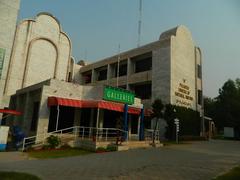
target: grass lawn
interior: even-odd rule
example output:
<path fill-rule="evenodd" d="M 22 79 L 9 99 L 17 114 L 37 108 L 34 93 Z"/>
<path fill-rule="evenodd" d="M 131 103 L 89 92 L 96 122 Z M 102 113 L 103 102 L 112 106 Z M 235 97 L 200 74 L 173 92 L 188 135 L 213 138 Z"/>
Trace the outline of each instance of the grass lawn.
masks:
<path fill-rule="evenodd" d="M 0 179 L 3 180 L 39 180 L 41 179 L 36 176 L 30 174 L 17 172 L 4 172 L 0 171 Z"/>
<path fill-rule="evenodd" d="M 236 167 L 232 169 L 228 172 L 213 179 L 216 180 L 239 180 L 240 178 L 240 166 Z"/>
<path fill-rule="evenodd" d="M 70 148 L 68 149 L 64 149 L 48 150 L 43 150 L 33 151 L 27 152 L 29 156 L 29 157 L 41 159 L 54 158 L 68 157 L 73 156 L 77 156 L 84 155 L 92 153 L 92 152 L 80 149 L 74 148 Z"/>

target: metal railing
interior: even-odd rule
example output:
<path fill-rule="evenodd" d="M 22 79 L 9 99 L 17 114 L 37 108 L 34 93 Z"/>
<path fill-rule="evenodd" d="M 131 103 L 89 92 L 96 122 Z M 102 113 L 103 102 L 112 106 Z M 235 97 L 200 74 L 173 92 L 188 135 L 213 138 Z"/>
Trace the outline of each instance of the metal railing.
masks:
<path fill-rule="evenodd" d="M 128 132 L 121 129 L 111 128 L 101 128 L 91 127 L 77 126 L 73 126 L 75 127 L 71 127 L 51 132 L 46 132 L 35 136 L 27 137 L 23 139 L 22 150 L 23 152 L 27 147 L 32 146 L 43 145 L 46 143 L 46 139 L 50 136 L 53 135 L 58 136 L 61 140 L 61 142 L 79 139 L 81 140 L 86 139 L 94 141 L 114 141 L 121 140 L 128 141 Z"/>
<path fill-rule="evenodd" d="M 159 130 L 155 130 L 155 131 L 154 133 L 154 129 L 145 129 L 144 136 L 146 141 L 153 141 L 153 139 L 156 141 L 160 141 L 160 131 Z"/>

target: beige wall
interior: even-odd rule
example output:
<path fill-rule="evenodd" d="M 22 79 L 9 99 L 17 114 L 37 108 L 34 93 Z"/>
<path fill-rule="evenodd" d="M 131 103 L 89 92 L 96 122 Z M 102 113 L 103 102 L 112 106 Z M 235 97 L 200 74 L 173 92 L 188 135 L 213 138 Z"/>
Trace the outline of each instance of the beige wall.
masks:
<path fill-rule="evenodd" d="M 8 106 L 8 100 L 3 100 L 3 97 L 2 97 L 6 79 L 8 66 L 11 54 L 12 47 L 16 26 L 16 22 L 18 14 L 20 2 L 20 0 L 0 0 L 0 48 L 1 48 L 5 50 L 5 54 L 4 58 L 3 67 L 0 79 L 0 108 L 2 108 L 6 106 Z"/>
<path fill-rule="evenodd" d="M 176 31 L 176 35 L 171 37 L 171 103 L 174 104 L 187 107 L 196 110 L 196 95 L 195 97 L 196 91 L 196 76 L 195 51 L 195 47 L 192 38 L 191 34 L 188 29 L 183 26 L 179 26 Z M 180 93 L 182 95 L 178 96 L 177 97 L 176 93 Z M 187 98 L 188 95 L 191 98 Z M 184 91 L 186 92 L 182 92 L 182 90 Z M 179 96 L 183 95 L 183 97 Z M 186 86 L 185 88 L 183 87 Z"/>
<path fill-rule="evenodd" d="M 61 80 L 66 81 L 71 67 L 71 57 L 70 59 L 71 51 L 71 43 L 69 39 L 66 34 L 62 31 L 59 23 L 57 19 L 51 15 L 46 13 L 41 13 L 37 15 L 35 20 L 24 20 L 18 25 L 13 47 L 12 56 L 10 63 L 10 68 L 8 69 L 8 73 L 7 82 L 5 88 L 5 95 L 10 95 L 14 94 L 16 90 L 35 84 L 47 79 L 51 78 L 55 78 Z"/>

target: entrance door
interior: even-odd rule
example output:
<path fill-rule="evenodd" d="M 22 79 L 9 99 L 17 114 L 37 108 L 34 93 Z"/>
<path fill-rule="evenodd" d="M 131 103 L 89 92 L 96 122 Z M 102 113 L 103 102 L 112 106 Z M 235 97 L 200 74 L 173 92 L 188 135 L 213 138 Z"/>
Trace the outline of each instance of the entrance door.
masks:
<path fill-rule="evenodd" d="M 134 140 L 138 140 L 138 134 L 139 132 L 138 133 L 139 126 L 138 128 L 139 124 L 139 116 L 137 115 L 130 115 L 129 119 L 131 128 L 131 139 Z"/>

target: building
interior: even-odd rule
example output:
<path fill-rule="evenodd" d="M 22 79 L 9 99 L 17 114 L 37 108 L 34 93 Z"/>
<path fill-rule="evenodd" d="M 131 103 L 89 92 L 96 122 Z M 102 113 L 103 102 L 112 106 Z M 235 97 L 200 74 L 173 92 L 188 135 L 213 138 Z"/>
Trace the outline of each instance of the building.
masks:
<path fill-rule="evenodd" d="M 6 0 L 1 0 L 0 3 L 0 22 L 1 26 L 0 31 L 0 108 L 2 108 L 7 107 L 9 102 L 9 98 L 5 99 L 3 97 L 3 93 L 7 75 L 7 71 L 10 59 L 13 43 L 15 33 L 17 17 L 19 9 L 20 4 L 20 0 L 10 0 L 12 1 Z"/>
<path fill-rule="evenodd" d="M 179 26 L 161 34 L 161 35 L 158 41 L 148 44 L 138 48 L 127 51 L 115 56 L 101 60 L 96 62 L 79 68 L 80 78 L 78 82 L 83 85 L 104 85 L 117 86 L 134 92 L 137 98 L 141 98 L 145 107 L 150 107 L 153 101 L 158 98 L 162 99 L 164 103 L 169 103 L 193 109 L 202 113 L 202 61 L 201 50 L 194 45 L 190 31 L 185 26 Z"/>
<path fill-rule="evenodd" d="M 83 63 L 76 64 L 71 56 L 71 42 L 68 36 L 63 32 L 59 22 L 55 17 L 48 13 L 40 13 L 33 19 L 25 20 L 19 23 L 16 30 L 11 57 L 6 70 L 7 74 L 5 81 L 3 92 L 3 97 L 9 97 L 9 107 L 23 112 L 23 116 L 14 118 L 4 123 L 10 125 L 20 125 L 24 130 L 28 136 L 33 135 L 40 135 L 44 133 L 75 126 L 102 128 L 115 128 L 119 125 L 117 123 L 122 116 L 121 126 L 129 136 L 142 139 L 143 135 L 144 114 L 154 100 L 158 98 L 162 99 L 164 103 L 169 103 L 187 107 L 198 111 L 202 114 L 202 91 L 201 52 L 199 48 L 194 45 L 190 31 L 185 26 L 179 26 L 166 32 L 162 33 L 158 41 L 116 55 L 87 65 Z"/>

